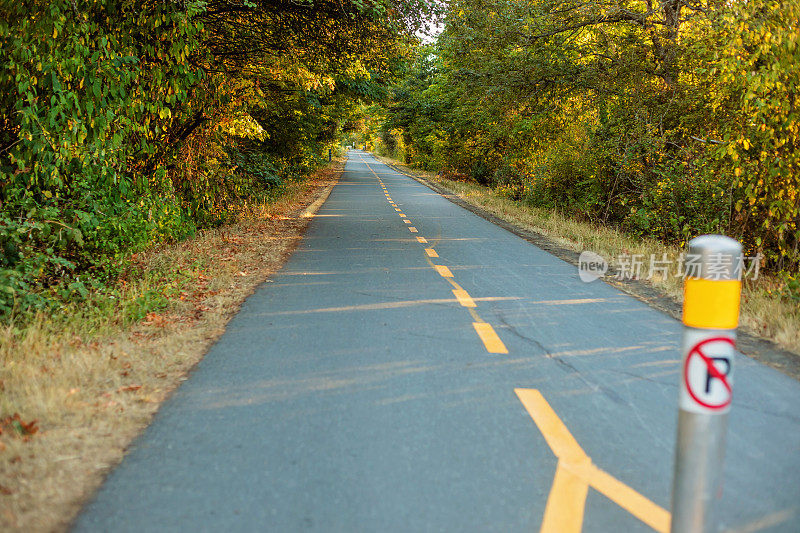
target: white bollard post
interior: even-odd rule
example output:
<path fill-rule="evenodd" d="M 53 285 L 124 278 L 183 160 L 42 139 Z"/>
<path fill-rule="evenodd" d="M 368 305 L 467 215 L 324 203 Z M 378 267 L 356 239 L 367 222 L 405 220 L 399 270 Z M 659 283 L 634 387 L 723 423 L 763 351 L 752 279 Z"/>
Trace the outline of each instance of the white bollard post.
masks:
<path fill-rule="evenodd" d="M 728 417 L 732 396 L 732 380 L 736 334 L 739 316 L 742 266 L 742 247 L 736 240 L 720 235 L 704 235 L 691 240 L 688 247 L 684 293 L 683 316 L 684 329 L 682 345 L 683 361 L 680 379 L 679 410 L 675 465 L 672 496 L 672 511 L 671 532 L 676 533 L 701 533 L 711 531 L 714 523 L 713 512 L 713 501 L 721 496 L 722 468 Z"/>

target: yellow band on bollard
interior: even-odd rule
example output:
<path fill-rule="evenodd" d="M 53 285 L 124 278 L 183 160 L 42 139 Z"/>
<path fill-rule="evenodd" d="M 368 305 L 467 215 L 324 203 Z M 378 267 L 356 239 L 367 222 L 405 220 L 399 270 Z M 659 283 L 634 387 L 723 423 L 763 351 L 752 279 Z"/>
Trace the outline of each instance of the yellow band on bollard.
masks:
<path fill-rule="evenodd" d="M 737 280 L 713 280 L 689 277 L 685 281 L 684 289 L 683 322 L 686 326 L 699 328 L 720 329 L 735 329 L 738 325 L 740 305 L 741 282 Z"/>

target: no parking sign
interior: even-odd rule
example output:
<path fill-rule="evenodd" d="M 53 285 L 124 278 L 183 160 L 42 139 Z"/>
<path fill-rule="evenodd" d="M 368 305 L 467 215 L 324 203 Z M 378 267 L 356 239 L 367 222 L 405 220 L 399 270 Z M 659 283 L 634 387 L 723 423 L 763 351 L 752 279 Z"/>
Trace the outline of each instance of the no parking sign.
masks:
<path fill-rule="evenodd" d="M 679 403 L 679 407 L 684 410 L 697 413 L 710 413 L 721 414 L 729 411 L 732 397 L 732 373 L 734 364 L 735 340 L 730 331 L 721 332 L 689 330 L 684 335 L 684 356 Z"/>

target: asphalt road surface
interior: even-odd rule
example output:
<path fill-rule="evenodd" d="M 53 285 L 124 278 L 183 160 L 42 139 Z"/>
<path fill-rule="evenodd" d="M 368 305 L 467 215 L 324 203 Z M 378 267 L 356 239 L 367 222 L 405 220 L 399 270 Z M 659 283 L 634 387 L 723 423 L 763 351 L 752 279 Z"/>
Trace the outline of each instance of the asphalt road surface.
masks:
<path fill-rule="evenodd" d="M 600 281 L 583 283 L 574 267 L 452 203 L 416 181 L 394 171 L 363 152 L 351 151 L 345 172 L 285 267 L 248 299 L 216 345 L 164 407 L 77 520 L 75 531 L 576 531 L 663 531 L 668 521 L 677 415 L 680 323 Z M 800 531 L 800 382 L 739 355 L 725 464 L 725 487 L 717 509 L 722 531 Z"/>

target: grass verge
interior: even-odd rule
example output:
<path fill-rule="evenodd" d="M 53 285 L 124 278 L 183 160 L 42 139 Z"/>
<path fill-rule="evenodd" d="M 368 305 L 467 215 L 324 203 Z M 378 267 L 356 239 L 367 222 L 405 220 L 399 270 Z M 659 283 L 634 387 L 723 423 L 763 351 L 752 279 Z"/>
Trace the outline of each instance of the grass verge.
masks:
<path fill-rule="evenodd" d="M 108 471 L 120 461 L 129 442 L 145 428 L 160 405 L 179 384 L 221 333 L 244 299 L 282 265 L 298 242 L 310 219 L 306 208 L 323 197 L 337 180 L 345 162 L 341 160 L 304 181 L 288 184 L 282 195 L 241 222 L 204 232 L 184 242 L 139 254 L 115 291 L 116 301 L 98 293 L 82 304 L 50 315 L 40 315 L 24 326 L 11 324 L 0 329 L 0 531 L 64 531 L 87 498 L 95 491 Z"/>
<path fill-rule="evenodd" d="M 564 248 L 576 252 L 591 250 L 609 260 L 623 254 L 640 254 L 645 258 L 656 257 L 660 259 L 665 252 L 672 261 L 676 260 L 683 251 L 680 247 L 666 245 L 654 239 L 641 239 L 624 234 L 617 229 L 584 222 L 564 215 L 556 211 L 538 208 L 508 198 L 490 188 L 472 182 L 456 181 L 445 179 L 435 173 L 418 170 L 386 157 L 376 156 L 381 160 L 410 174 L 422 177 L 469 204 L 473 205 L 513 225 L 543 236 Z M 800 303 L 786 296 L 782 281 L 762 273 L 757 280 L 745 280 L 742 298 L 740 330 L 754 336 L 770 341 L 779 347 L 800 356 Z M 676 307 L 682 300 L 682 278 L 675 276 L 656 276 L 643 282 L 674 302 Z M 623 288 L 637 294 L 636 288 L 626 283 Z M 781 363 L 774 363 L 784 371 Z"/>

